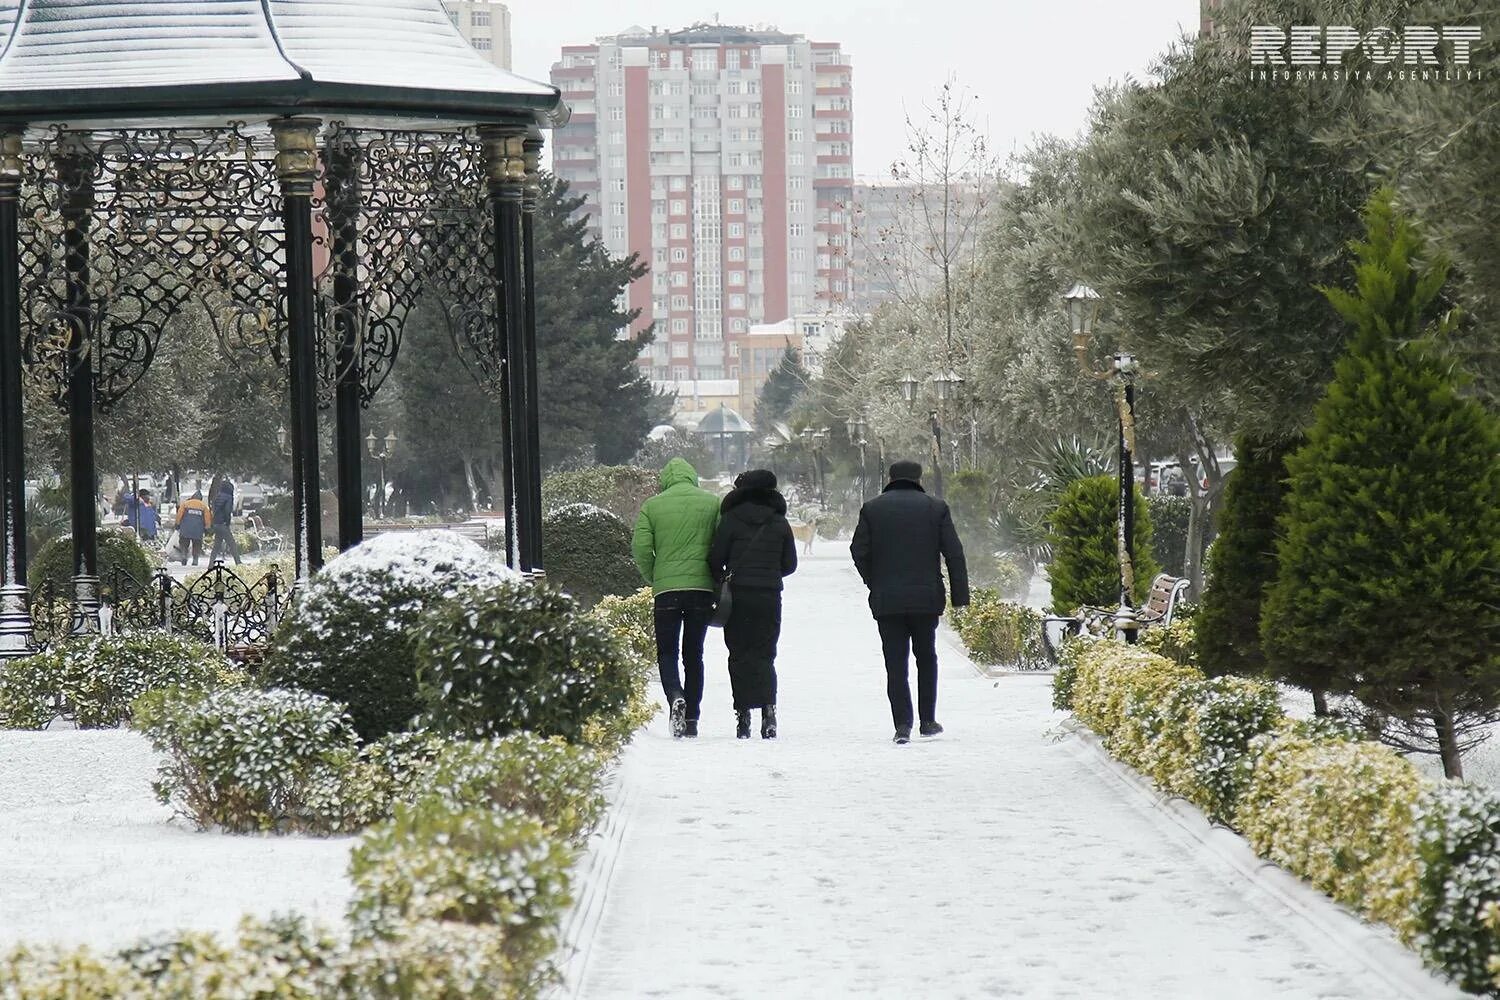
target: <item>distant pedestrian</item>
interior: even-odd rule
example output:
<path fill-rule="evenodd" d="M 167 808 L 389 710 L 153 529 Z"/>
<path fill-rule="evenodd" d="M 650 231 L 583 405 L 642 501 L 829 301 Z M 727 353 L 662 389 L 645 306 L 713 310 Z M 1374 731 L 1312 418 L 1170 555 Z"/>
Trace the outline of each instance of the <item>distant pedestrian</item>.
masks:
<path fill-rule="evenodd" d="M 731 612 L 724 629 L 739 740 L 751 738 L 752 709 L 761 708 L 761 737 L 767 740 L 777 737 L 777 679 L 775 661 L 781 626 L 783 579 L 797 569 L 796 539 L 786 518 L 787 504 L 777 488 L 776 475 L 768 470 L 750 470 L 736 478 L 735 487 L 724 499 L 708 562 L 717 588 L 729 577 Z"/>
<path fill-rule="evenodd" d="M 152 495 L 149 490 L 143 489 L 127 502 L 126 523 L 133 528 L 139 538 L 146 540 L 156 540 L 159 528 L 159 512 L 153 502 Z"/>
<path fill-rule="evenodd" d="M 719 518 L 719 498 L 699 487 L 695 468 L 682 458 L 672 458 L 659 475 L 660 492 L 644 504 L 634 529 L 632 552 L 637 567 L 655 593 L 654 621 L 660 679 L 670 708 L 672 737 L 697 737 L 704 680 L 703 650 L 714 607 L 713 579 L 709 570 L 709 550 Z M 680 651 L 683 671 L 677 667 Z"/>
<path fill-rule="evenodd" d="M 190 554 L 193 565 L 197 565 L 203 551 L 203 540 L 212 523 L 212 515 L 208 505 L 204 503 L 202 493 L 200 489 L 179 505 L 176 523 L 179 540 L 179 554 L 182 565 L 186 565 Z"/>
<path fill-rule="evenodd" d="M 927 495 L 921 485 L 922 467 L 916 462 L 900 461 L 890 467 L 890 481 L 880 496 L 863 505 L 850 550 L 857 569 L 870 592 L 869 605 L 878 624 L 887 674 L 887 688 L 898 745 L 909 742 L 914 717 L 908 679 L 909 654 L 916 659 L 918 674 L 918 706 L 921 736 L 935 736 L 944 730 L 935 717 L 938 675 L 936 630 L 947 603 L 940 565 L 946 561 L 955 608 L 968 605 L 970 596 L 964 554 L 947 503 Z"/>
<path fill-rule="evenodd" d="M 226 551 L 233 556 L 236 565 L 241 565 L 241 554 L 232 529 L 235 493 L 233 482 L 226 477 L 220 481 L 210 500 L 211 528 L 214 540 L 209 558 L 210 565 L 220 560 L 222 554 Z"/>

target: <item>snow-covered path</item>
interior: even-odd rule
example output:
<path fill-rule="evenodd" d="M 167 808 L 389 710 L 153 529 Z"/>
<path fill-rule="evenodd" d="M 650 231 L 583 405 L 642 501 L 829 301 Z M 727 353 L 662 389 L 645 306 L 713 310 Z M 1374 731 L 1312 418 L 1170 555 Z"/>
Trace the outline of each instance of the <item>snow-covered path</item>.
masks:
<path fill-rule="evenodd" d="M 662 717 L 629 749 L 622 769 L 629 794 L 619 858 L 577 992 L 585 998 L 699 997 L 1148 998 L 1346 998 L 1361 1000 L 1392 996 L 1391 988 L 1221 862 L 1204 852 L 1051 732 L 1063 719 L 1050 710 L 1050 678 L 1029 676 L 984 679 L 950 645 L 939 643 L 943 661 L 938 716 L 949 732 L 938 740 L 893 746 L 877 637 L 843 543 L 823 543 L 788 585 L 779 666 L 781 739 L 736 742 L 721 640 L 712 634 L 701 739 L 671 741 Z"/>

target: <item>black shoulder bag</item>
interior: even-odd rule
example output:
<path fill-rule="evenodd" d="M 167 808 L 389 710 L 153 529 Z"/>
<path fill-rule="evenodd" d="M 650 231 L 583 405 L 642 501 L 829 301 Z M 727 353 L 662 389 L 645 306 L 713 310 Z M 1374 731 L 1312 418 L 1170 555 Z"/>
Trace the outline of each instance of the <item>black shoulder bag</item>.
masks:
<path fill-rule="evenodd" d="M 731 618 L 733 606 L 731 585 L 735 570 L 731 567 L 721 583 L 714 613 L 710 621 L 710 626 L 723 628 Z M 767 520 L 755 533 L 745 551 L 747 555 L 771 521 Z"/>

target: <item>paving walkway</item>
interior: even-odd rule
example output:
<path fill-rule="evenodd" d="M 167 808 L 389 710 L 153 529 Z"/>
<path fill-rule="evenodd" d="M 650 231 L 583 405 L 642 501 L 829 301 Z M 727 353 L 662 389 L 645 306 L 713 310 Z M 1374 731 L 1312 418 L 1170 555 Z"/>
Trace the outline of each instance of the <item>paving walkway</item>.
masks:
<path fill-rule="evenodd" d="M 1146 998 L 1339 998 L 1374 1000 L 1392 995 L 1388 986 L 1234 871 L 1199 848 L 1056 732 L 1064 718 L 1050 710 L 1050 677 L 982 678 L 961 655 L 945 645 L 938 717 L 949 731 L 939 739 L 894 747 L 875 632 L 843 543 L 824 544 L 788 585 L 780 662 L 781 739 L 736 742 L 722 642 L 712 634 L 701 739 L 671 741 L 661 717 L 626 754 L 624 835 L 602 914 L 574 991 L 585 998 L 697 997 Z"/>

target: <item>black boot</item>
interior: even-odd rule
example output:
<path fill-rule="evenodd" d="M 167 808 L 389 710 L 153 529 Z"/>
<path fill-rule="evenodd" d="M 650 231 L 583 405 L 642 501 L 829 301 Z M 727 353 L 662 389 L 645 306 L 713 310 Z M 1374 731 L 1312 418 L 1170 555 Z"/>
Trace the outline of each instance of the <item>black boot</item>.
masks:
<path fill-rule="evenodd" d="M 751 738 L 751 714 L 750 710 L 736 710 L 736 739 L 747 740 Z"/>
<path fill-rule="evenodd" d="M 775 739 L 777 735 L 776 705 L 767 705 L 762 707 L 762 716 L 761 735 L 763 739 Z"/>
<path fill-rule="evenodd" d="M 684 736 L 686 707 L 685 698 L 678 696 L 671 701 L 670 716 L 670 729 L 672 737 L 680 739 Z"/>
<path fill-rule="evenodd" d="M 698 719 L 687 719 L 684 724 L 684 737 L 689 738 L 697 738 L 699 734 L 698 731 Z"/>

